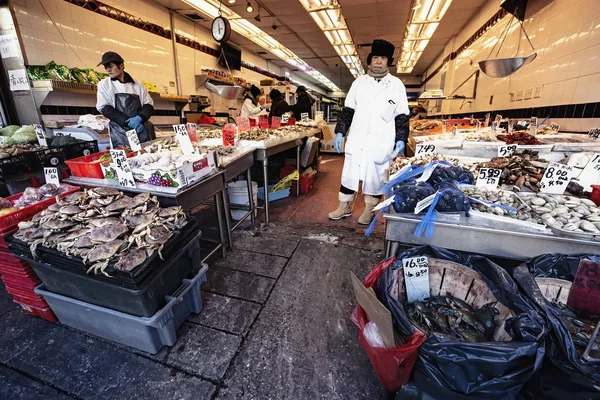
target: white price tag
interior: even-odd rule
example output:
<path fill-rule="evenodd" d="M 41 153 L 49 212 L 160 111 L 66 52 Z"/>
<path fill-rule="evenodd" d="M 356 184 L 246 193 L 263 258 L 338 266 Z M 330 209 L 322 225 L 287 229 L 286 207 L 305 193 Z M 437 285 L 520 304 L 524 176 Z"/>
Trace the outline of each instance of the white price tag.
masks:
<path fill-rule="evenodd" d="M 497 190 L 499 184 L 500 178 L 502 171 L 501 169 L 487 168 L 480 168 L 476 184 L 477 187 L 485 187 L 492 190 Z"/>
<path fill-rule="evenodd" d="M 529 130 L 531 135 L 534 136 L 537 134 L 537 130 L 538 118 L 536 117 L 531 117 L 530 122 Z"/>
<path fill-rule="evenodd" d="M 283 115 L 282 113 L 281 119 L 281 123 L 285 123 L 284 124 L 288 123 L 290 115 L 288 113 L 284 113 Z"/>
<path fill-rule="evenodd" d="M 182 150 L 184 155 L 190 155 L 195 154 L 195 152 L 188 134 L 186 126 L 182 124 L 177 125 L 173 125 L 176 135 L 177 140 Z"/>
<path fill-rule="evenodd" d="M 141 146 L 138 135 L 137 134 L 135 129 L 133 129 L 126 132 L 126 133 L 129 143 L 131 150 L 135 152 L 141 150 Z"/>
<path fill-rule="evenodd" d="M 447 125 L 445 120 L 442 120 L 442 134 L 445 134 L 446 133 L 446 129 Z"/>
<path fill-rule="evenodd" d="M 578 178 L 579 184 L 584 187 L 584 190 L 590 191 L 592 190 L 591 185 L 600 184 L 600 153 L 595 153 L 591 159 L 585 167 L 581 173 Z"/>
<path fill-rule="evenodd" d="M 395 195 L 394 195 L 390 197 L 377 205 L 373 210 L 373 211 L 377 211 L 393 203 L 395 199 Z"/>
<path fill-rule="evenodd" d="M 24 69 L 19 69 L 15 70 L 8 70 L 10 90 L 12 91 L 30 90 L 30 86 L 26 70 Z"/>
<path fill-rule="evenodd" d="M 560 124 L 557 124 L 554 123 L 550 124 L 550 129 L 555 132 L 559 132 L 560 128 Z"/>
<path fill-rule="evenodd" d="M 315 122 L 316 122 L 320 121 L 324 119 L 324 112 L 322 111 L 316 111 L 315 116 Z"/>
<path fill-rule="evenodd" d="M 588 133 L 589 137 L 595 139 L 595 140 L 599 138 L 600 136 L 600 128 L 592 128 Z"/>
<path fill-rule="evenodd" d="M 0 144 L 4 144 L 4 138 L 5 140 L 4 136 L 0 136 Z"/>
<path fill-rule="evenodd" d="M 457 132 L 457 126 L 455 125 L 453 125 L 452 130 L 452 135 L 453 137 L 456 136 Z"/>
<path fill-rule="evenodd" d="M 429 143 L 426 142 L 422 143 L 417 143 L 416 146 L 415 157 L 425 157 L 431 155 L 436 154 L 436 147 L 433 143 Z"/>
<path fill-rule="evenodd" d="M 44 167 L 44 171 L 46 183 L 50 183 L 59 186 L 60 184 L 58 172 L 58 169 L 55 167 Z"/>
<path fill-rule="evenodd" d="M 18 46 L 18 42 L 17 38 L 15 34 L 9 34 L 5 35 L 0 35 L 0 55 L 4 60 L 5 58 L 18 57 L 19 55 Z"/>
<path fill-rule="evenodd" d="M 425 256 L 409 258 L 403 259 L 403 269 L 408 303 L 412 303 L 416 301 L 421 301 L 429 297 L 430 297 L 429 272 L 428 267 L 428 258 Z"/>
<path fill-rule="evenodd" d="M 304 123 L 308 123 L 309 121 L 309 113 L 301 113 L 301 121 Z"/>
<path fill-rule="evenodd" d="M 36 134 L 37 139 L 40 146 L 48 147 L 47 141 L 45 135 L 44 130 L 42 126 L 38 124 L 34 124 L 34 130 Z"/>
<path fill-rule="evenodd" d="M 499 146 L 498 151 L 498 157 L 509 157 L 516 153 L 518 146 L 517 144 L 513 144 L 511 145 L 507 145 Z"/>
<path fill-rule="evenodd" d="M 120 185 L 129 188 L 136 188 L 135 181 L 129 164 L 124 150 L 110 150 L 111 157 L 115 165 L 118 179 Z"/>
<path fill-rule="evenodd" d="M 541 181 L 541 192 L 549 194 L 558 194 L 562 196 L 574 174 L 574 167 L 554 162 L 551 162 L 546 169 L 543 177 Z"/>

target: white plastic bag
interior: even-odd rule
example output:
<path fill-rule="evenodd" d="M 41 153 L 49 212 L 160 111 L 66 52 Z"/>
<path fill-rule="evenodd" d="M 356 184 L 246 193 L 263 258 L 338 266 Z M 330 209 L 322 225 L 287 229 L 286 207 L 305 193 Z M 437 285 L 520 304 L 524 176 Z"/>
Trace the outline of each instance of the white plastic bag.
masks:
<path fill-rule="evenodd" d="M 376 325 L 372 320 L 365 325 L 364 331 L 364 335 L 369 344 L 373 347 L 380 348 L 384 348 L 386 347 L 382 338 Z"/>

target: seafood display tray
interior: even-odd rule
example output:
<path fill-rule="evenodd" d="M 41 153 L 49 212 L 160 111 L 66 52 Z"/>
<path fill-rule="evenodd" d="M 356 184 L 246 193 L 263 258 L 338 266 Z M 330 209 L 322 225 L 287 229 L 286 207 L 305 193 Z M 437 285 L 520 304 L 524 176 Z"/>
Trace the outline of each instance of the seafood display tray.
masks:
<path fill-rule="evenodd" d="M 201 259 L 199 242 L 200 234 L 199 232 L 185 243 L 181 243 L 180 250 L 173 256 L 162 263 L 161 268 L 157 270 L 155 274 L 144 281 L 145 285 L 139 289 L 126 288 L 114 283 L 99 280 L 92 276 L 79 274 L 68 269 L 18 256 L 28 261 L 43 283 L 47 291 L 95 305 L 135 316 L 150 317 L 158 310 L 165 305 L 165 296 L 170 295 L 190 273 L 194 273 L 200 269 Z"/>
<path fill-rule="evenodd" d="M 208 268 L 204 263 L 192 279 L 184 279 L 182 285 L 170 296 L 165 296 L 164 307 L 150 317 L 137 317 L 53 293 L 43 284 L 35 289 L 35 293 L 43 296 L 62 324 L 128 346 L 153 354 L 157 353 L 163 346 L 172 346 L 177 342 L 176 331 L 191 313 L 201 313 L 202 307 L 201 284 L 206 281 L 206 272 Z"/>
<path fill-rule="evenodd" d="M 58 269 L 63 269 L 96 280 L 133 289 L 138 289 L 144 286 L 147 279 L 151 279 L 157 272 L 161 263 L 164 263 L 156 252 L 143 263 L 135 268 L 131 271 L 124 271 L 114 268 L 114 262 L 111 262 L 105 270 L 111 277 L 107 277 L 102 274 L 91 275 L 87 274 L 87 269 L 90 267 L 83 264 L 83 258 L 70 256 L 55 249 L 40 246 L 37 249 L 38 261 L 49 264 Z M 184 242 L 192 234 L 197 232 L 198 224 L 193 218 L 179 231 L 174 231 L 173 234 L 165 244 L 161 253 L 166 261 L 177 251 L 177 245 Z M 10 248 L 16 257 L 24 258 L 26 261 L 33 258 L 28 244 L 17 239 L 12 236 L 6 238 Z"/>
<path fill-rule="evenodd" d="M 548 226 L 556 236 L 560 236 L 573 238 L 591 241 L 600 242 L 600 234 L 596 233 L 596 234 L 592 233 L 582 232 L 575 232 L 566 230 L 551 226 Z"/>

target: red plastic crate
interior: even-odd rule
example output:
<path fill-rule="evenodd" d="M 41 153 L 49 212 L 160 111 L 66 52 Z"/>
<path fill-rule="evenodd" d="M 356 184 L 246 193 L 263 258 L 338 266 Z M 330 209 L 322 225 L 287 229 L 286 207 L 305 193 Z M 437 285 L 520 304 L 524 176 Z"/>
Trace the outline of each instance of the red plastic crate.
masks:
<path fill-rule="evenodd" d="M 308 177 L 309 178 L 300 176 L 300 194 L 305 194 L 309 193 L 313 186 L 315 180 L 314 176 Z M 291 193 L 294 194 L 296 193 L 296 181 L 293 181 L 291 189 Z"/>
<path fill-rule="evenodd" d="M 24 278 L 6 274 L 2 274 L 2 280 L 7 288 L 7 292 L 9 287 L 16 289 L 22 290 L 29 291 L 33 292 L 34 288 L 42 283 L 37 276 L 29 278 Z"/>
<path fill-rule="evenodd" d="M 34 294 L 33 296 L 27 296 L 16 294 L 12 294 L 13 298 L 13 301 L 17 303 L 40 308 L 48 308 L 49 306 L 42 297 Z M 36 298 L 32 297 L 34 296 L 38 298 Z"/>
<path fill-rule="evenodd" d="M 104 179 L 104 174 L 102 168 L 102 162 L 95 162 L 104 155 L 110 153 L 108 149 L 107 151 L 100 152 L 86 156 L 84 156 L 64 161 L 69 167 L 73 176 L 79 177 L 83 177 L 100 179 Z M 135 152 L 126 153 L 126 157 L 131 157 L 137 154 Z"/>
<path fill-rule="evenodd" d="M 36 214 L 41 211 L 56 203 L 56 198 L 52 197 L 27 207 L 20 209 L 8 214 L 0 216 L 0 235 L 10 234 L 17 226 L 19 222 L 28 220 Z M 66 192 L 61 194 L 62 197 L 79 191 L 79 187 L 68 185 L 72 188 Z M 13 203 L 21 197 L 24 193 L 20 193 L 6 198 Z M 2 247 L 7 248 L 6 244 L 2 238 Z"/>
<path fill-rule="evenodd" d="M 22 308 L 25 313 L 35 316 L 37 316 L 52 322 L 57 322 L 58 320 L 57 318 L 50 308 L 50 307 L 45 308 L 32 306 L 15 301 L 15 303 L 19 304 Z"/>

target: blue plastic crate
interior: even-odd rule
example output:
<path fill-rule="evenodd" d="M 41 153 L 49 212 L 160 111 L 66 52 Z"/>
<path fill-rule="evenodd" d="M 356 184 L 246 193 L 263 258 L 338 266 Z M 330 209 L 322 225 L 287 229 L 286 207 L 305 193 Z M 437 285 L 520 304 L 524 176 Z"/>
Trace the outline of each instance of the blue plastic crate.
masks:
<path fill-rule="evenodd" d="M 269 203 L 278 200 L 291 196 L 290 195 L 291 188 L 287 188 L 272 193 L 268 193 L 269 199 Z M 265 198 L 264 193 L 264 186 L 263 188 L 262 186 L 258 188 L 258 199 L 263 200 L 263 202 Z M 268 190 L 271 190 L 271 188 L 276 185 L 270 185 Z"/>

